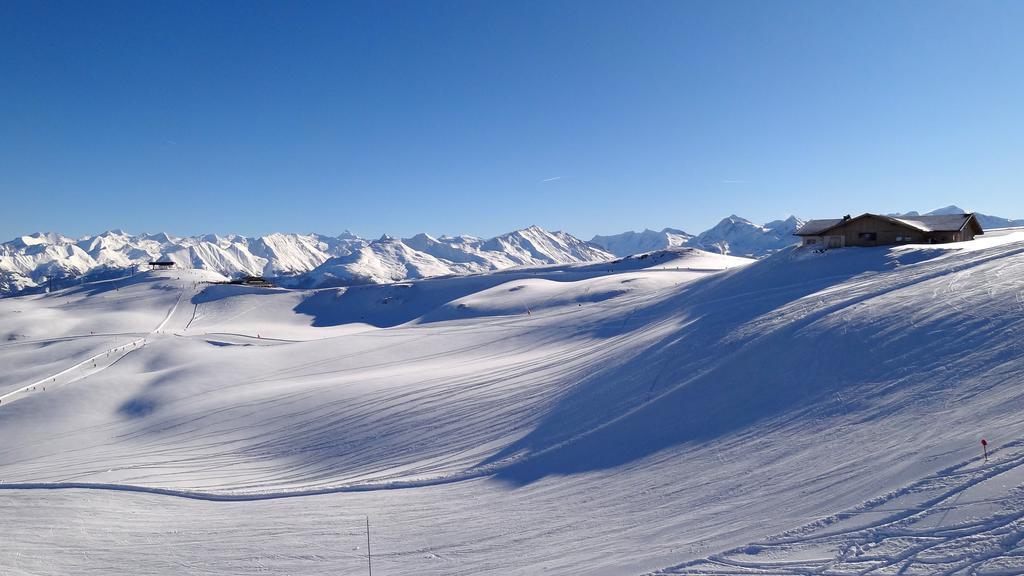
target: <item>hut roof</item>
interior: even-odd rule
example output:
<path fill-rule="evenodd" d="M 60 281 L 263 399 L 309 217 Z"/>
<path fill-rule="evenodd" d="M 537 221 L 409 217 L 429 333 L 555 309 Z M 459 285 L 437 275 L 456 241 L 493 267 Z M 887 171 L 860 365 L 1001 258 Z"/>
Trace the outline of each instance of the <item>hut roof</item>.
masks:
<path fill-rule="evenodd" d="M 926 232 L 931 232 L 950 231 L 955 232 L 961 230 L 972 216 L 972 214 L 953 214 L 949 215 L 918 216 L 910 217 L 894 217 L 891 219 Z"/>
<path fill-rule="evenodd" d="M 983 232 L 973 213 L 942 215 L 936 215 L 905 217 L 897 217 L 866 213 L 854 218 L 810 220 L 794 233 L 794 235 L 801 236 L 819 235 L 848 222 L 869 217 L 885 220 L 924 232 L 956 232 L 961 230 L 969 223 L 973 221 L 977 233 Z"/>
<path fill-rule="evenodd" d="M 845 220 L 843 219 L 819 219 L 806 221 L 803 226 L 795 232 L 795 235 L 816 235 L 835 226 Z"/>

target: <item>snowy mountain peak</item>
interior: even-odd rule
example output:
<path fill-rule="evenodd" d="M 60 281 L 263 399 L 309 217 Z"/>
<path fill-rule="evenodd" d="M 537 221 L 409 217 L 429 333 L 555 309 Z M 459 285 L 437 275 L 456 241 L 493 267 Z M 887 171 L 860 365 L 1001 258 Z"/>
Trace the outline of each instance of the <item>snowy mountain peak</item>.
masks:
<path fill-rule="evenodd" d="M 734 214 L 721 220 L 712 228 L 694 237 L 681 230 L 666 228 L 659 232 L 646 229 L 641 232 L 629 232 L 608 236 L 594 236 L 592 242 L 619 256 L 624 256 L 680 246 L 694 247 L 710 252 L 751 257 L 761 257 L 794 243 L 793 233 L 804 221 L 792 215 L 783 220 L 775 220 L 762 226 Z"/>
<path fill-rule="evenodd" d="M 477 273 L 513 267 L 602 261 L 612 259 L 613 255 L 563 232 L 549 232 L 538 227 L 531 227 L 496 237 L 485 242 L 470 236 L 434 238 L 424 232 L 399 241 L 390 237 L 366 244 L 351 255 L 331 258 L 303 277 L 304 285 L 319 286 L 390 282 L 435 276 Z"/>
<path fill-rule="evenodd" d="M 649 229 L 645 229 L 640 232 L 628 231 L 617 235 L 603 236 L 599 235 L 592 238 L 591 243 L 601 247 L 618 256 L 625 256 L 684 246 L 694 237 L 680 229 L 664 228 L 660 232 Z"/>
<path fill-rule="evenodd" d="M 794 233 L 797 229 L 803 225 L 805 221 L 792 215 L 787 218 L 782 220 L 777 220 L 769 222 L 763 225 L 763 228 L 774 231 L 783 232 L 790 234 Z"/>
<path fill-rule="evenodd" d="M 798 218 L 794 215 L 790 215 L 790 216 L 780 221 L 772 221 L 775 222 L 780 222 L 786 225 L 800 225 L 805 221 Z"/>
<path fill-rule="evenodd" d="M 280 284 L 295 286 L 314 286 L 328 284 L 378 283 L 443 275 L 477 273 L 513 267 L 602 261 L 613 258 L 611 254 L 563 232 L 547 232 L 536 225 L 487 241 L 471 236 L 446 236 L 439 240 L 423 232 L 403 241 L 386 234 L 373 241 L 367 241 L 347 232 L 337 237 L 278 233 L 252 238 L 211 234 L 179 238 L 165 233 L 133 235 L 113 231 L 76 240 L 52 233 L 27 235 L 0 245 L 0 295 L 41 288 L 49 277 L 57 278 L 57 285 L 79 279 L 90 280 L 122 276 L 154 259 L 167 259 L 181 267 L 208 270 L 229 277 L 251 275 L 277 278 Z"/>
<path fill-rule="evenodd" d="M 1024 219 L 1012 219 L 980 213 L 974 213 L 984 230 L 999 228 L 1018 227 L 1024 226 Z M 956 205 L 952 205 L 936 209 L 926 213 L 926 215 L 941 215 L 962 214 L 970 212 Z M 892 216 L 917 216 L 921 214 L 915 210 L 910 212 L 890 214 Z"/>
<path fill-rule="evenodd" d="M 741 226 L 752 226 L 762 228 L 747 219 L 733 214 L 721 220 L 712 230 L 717 228 Z"/>
<path fill-rule="evenodd" d="M 588 262 L 605 260 L 613 258 L 612 254 L 593 244 L 583 241 L 564 232 L 549 232 L 537 226 L 530 227 L 499 236 L 485 242 L 480 246 L 483 251 L 504 253 L 516 265 L 537 265 L 573 262 Z"/>
<path fill-rule="evenodd" d="M 439 240 L 434 238 L 426 233 L 419 233 L 407 239 L 403 239 L 403 242 L 410 245 L 414 243 L 419 244 L 425 244 L 423 245 L 440 242 Z"/>
<path fill-rule="evenodd" d="M 160 233 L 149 235 L 151 234 L 144 234 L 143 238 L 154 241 L 164 243 L 169 243 L 173 241 L 172 237 L 166 233 L 160 231 Z"/>
<path fill-rule="evenodd" d="M 944 215 L 963 214 L 968 212 L 955 205 L 950 205 L 945 207 L 934 210 L 927 213 L 927 215 Z"/>
<path fill-rule="evenodd" d="M 12 243 L 18 243 L 24 247 L 33 246 L 59 244 L 69 239 L 59 234 L 50 232 L 38 232 L 28 235 L 24 235 L 13 240 Z"/>

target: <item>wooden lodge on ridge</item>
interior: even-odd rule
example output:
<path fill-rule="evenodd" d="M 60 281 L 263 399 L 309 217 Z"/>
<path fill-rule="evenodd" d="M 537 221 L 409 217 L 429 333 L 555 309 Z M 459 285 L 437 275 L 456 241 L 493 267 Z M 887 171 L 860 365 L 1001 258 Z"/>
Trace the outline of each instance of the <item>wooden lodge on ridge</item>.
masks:
<path fill-rule="evenodd" d="M 873 246 L 918 243 L 946 243 L 970 240 L 984 232 L 974 213 L 921 216 L 889 216 L 866 213 L 856 217 L 846 216 L 840 219 L 810 220 L 793 234 L 803 239 L 802 245 L 826 248 L 839 248 L 847 246 Z"/>

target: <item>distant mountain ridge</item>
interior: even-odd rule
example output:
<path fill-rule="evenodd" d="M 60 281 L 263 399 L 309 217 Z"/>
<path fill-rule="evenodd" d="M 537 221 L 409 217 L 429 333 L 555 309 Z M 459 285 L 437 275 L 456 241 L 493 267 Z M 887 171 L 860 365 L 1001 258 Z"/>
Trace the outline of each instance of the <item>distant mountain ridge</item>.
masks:
<path fill-rule="evenodd" d="M 670 228 L 665 228 L 660 231 L 646 229 L 640 232 L 628 231 L 620 234 L 604 236 L 596 235 L 591 239 L 591 243 L 595 244 L 618 256 L 625 256 L 669 248 L 686 246 L 694 236 L 681 230 Z"/>
<path fill-rule="evenodd" d="M 697 236 L 675 228 L 595 236 L 588 242 L 564 232 L 552 232 L 533 226 L 487 239 L 466 235 L 433 237 L 424 233 L 400 240 L 386 235 L 376 240 L 366 240 L 348 232 L 337 235 L 276 233 L 258 237 L 206 235 L 179 238 L 165 233 L 132 235 L 119 229 L 77 239 L 53 233 L 35 233 L 0 244 L 0 296 L 41 290 L 52 278 L 55 288 L 74 282 L 120 277 L 156 258 L 168 258 L 183 267 L 211 270 L 229 277 L 252 275 L 276 278 L 281 286 L 308 287 L 391 282 L 437 276 L 480 273 L 513 267 L 598 262 L 624 256 L 687 246 L 719 254 L 760 258 L 797 242 L 791 234 L 805 222 L 794 216 L 760 225 L 733 214 Z M 1024 221 L 978 213 L 983 228 L 1024 226 Z M 933 215 L 965 212 L 955 205 L 927 212 Z"/>
<path fill-rule="evenodd" d="M 0 245 L 0 295 L 42 289 L 51 279 L 57 287 L 76 281 L 119 277 L 156 259 L 170 260 L 182 267 L 210 270 L 229 277 L 260 276 L 276 278 L 282 285 L 311 287 L 327 285 L 382 283 L 444 275 L 478 273 L 513 267 L 598 262 L 613 259 L 613 255 L 594 245 L 562 232 L 551 232 L 533 226 L 486 240 L 471 236 L 443 236 L 437 239 L 423 233 L 407 239 L 397 239 L 386 235 L 376 240 L 365 240 L 347 232 L 337 237 L 315 234 L 272 234 L 255 238 L 211 235 L 176 237 L 164 233 L 131 235 L 118 229 L 78 239 L 51 233 L 38 233 L 20 237 Z"/>
<path fill-rule="evenodd" d="M 997 228 L 1016 227 L 1024 226 L 1024 219 L 1011 219 L 979 213 L 974 213 L 983 229 Z M 938 215 L 961 214 L 969 212 L 955 205 L 952 205 L 930 211 L 922 215 Z M 905 213 L 889 214 L 892 216 L 920 216 L 921 214 L 915 211 Z"/>
<path fill-rule="evenodd" d="M 793 216 L 759 225 L 733 214 L 722 220 L 714 227 L 697 235 L 692 235 L 677 229 L 666 228 L 659 232 L 648 230 L 637 232 L 630 231 L 619 234 L 594 236 L 591 242 L 618 256 L 622 256 L 679 246 L 697 248 L 709 252 L 756 258 L 768 255 L 797 242 L 793 234 L 806 220 Z M 974 213 L 984 229 L 1024 226 L 1024 219 L 1011 219 L 979 213 Z M 959 214 L 969 212 L 955 205 L 951 205 L 928 212 L 924 215 Z M 909 212 L 890 216 L 919 216 L 919 212 Z"/>
<path fill-rule="evenodd" d="M 679 246 L 696 248 L 710 252 L 738 256 L 757 258 L 770 254 L 794 243 L 793 232 L 805 221 L 792 216 L 783 220 L 777 220 L 761 225 L 732 214 L 711 228 L 697 235 L 692 235 L 680 230 L 667 228 L 659 232 L 648 230 L 605 236 L 596 236 L 590 241 L 618 256 L 622 256 Z"/>
<path fill-rule="evenodd" d="M 446 275 L 461 275 L 498 270 L 518 266 L 532 266 L 556 264 L 598 262 L 613 259 L 614 255 L 564 232 L 549 232 L 535 225 L 487 240 L 471 236 L 443 237 L 436 239 L 426 234 L 419 234 L 407 239 L 398 239 L 386 236 L 361 246 L 347 254 L 331 258 L 306 274 L 297 283 L 308 286 L 324 286 L 390 282 Z"/>

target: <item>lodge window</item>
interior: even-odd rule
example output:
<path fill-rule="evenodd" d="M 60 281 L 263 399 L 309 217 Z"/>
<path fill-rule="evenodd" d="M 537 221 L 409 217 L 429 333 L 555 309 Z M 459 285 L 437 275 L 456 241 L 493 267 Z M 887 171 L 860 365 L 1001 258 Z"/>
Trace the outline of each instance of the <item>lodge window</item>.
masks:
<path fill-rule="evenodd" d="M 866 241 L 875 241 L 877 238 L 877 234 L 873 232 L 863 232 L 859 234 L 859 239 Z"/>

